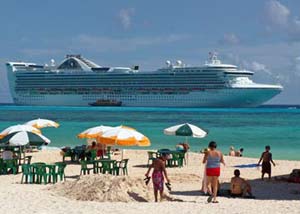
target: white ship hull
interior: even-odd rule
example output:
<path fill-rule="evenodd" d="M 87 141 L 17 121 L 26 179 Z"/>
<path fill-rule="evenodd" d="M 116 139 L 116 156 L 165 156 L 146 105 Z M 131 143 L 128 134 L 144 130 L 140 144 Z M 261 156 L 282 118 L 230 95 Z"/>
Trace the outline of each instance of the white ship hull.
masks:
<path fill-rule="evenodd" d="M 255 107 L 265 102 L 282 91 L 278 88 L 272 88 L 268 89 L 264 88 L 231 88 L 233 89 L 205 90 L 207 91 L 195 92 L 184 95 L 124 95 L 120 96 L 112 95 L 42 95 L 19 95 L 15 94 L 14 100 L 15 104 L 20 105 L 56 106 L 88 106 L 88 104 L 98 99 L 110 99 L 122 101 L 122 106 L 134 106 L 157 107 Z"/>

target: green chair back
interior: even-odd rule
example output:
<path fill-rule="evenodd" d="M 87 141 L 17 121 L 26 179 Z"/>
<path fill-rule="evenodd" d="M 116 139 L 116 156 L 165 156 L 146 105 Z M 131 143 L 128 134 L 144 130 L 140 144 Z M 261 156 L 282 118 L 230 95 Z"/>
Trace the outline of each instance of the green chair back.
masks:
<path fill-rule="evenodd" d="M 62 163 L 58 162 L 54 164 L 57 166 L 57 171 L 55 173 L 56 177 L 56 181 L 57 181 L 57 177 L 61 178 L 60 179 L 60 181 L 65 180 L 65 169 L 67 165 L 66 163 Z"/>
<path fill-rule="evenodd" d="M 149 166 L 151 160 L 152 163 L 154 159 L 155 160 L 157 157 L 157 152 L 149 151 L 147 152 L 148 156 L 148 161 L 147 166 Z"/>
<path fill-rule="evenodd" d="M 101 162 L 101 171 L 104 175 L 107 171 L 109 174 L 113 174 L 114 169 L 114 165 L 115 161 L 105 161 Z"/>
<path fill-rule="evenodd" d="M 122 169 L 123 175 L 128 175 L 128 171 L 127 167 L 129 159 L 123 159 L 122 161 L 121 159 L 120 165 L 120 169 Z"/>
<path fill-rule="evenodd" d="M 29 183 L 32 183 L 33 182 L 33 178 L 32 167 L 30 164 L 22 164 L 21 170 L 22 168 L 22 174 L 21 183 L 23 183 L 25 177 L 25 181 L 27 184 L 29 180 Z"/>
<path fill-rule="evenodd" d="M 90 162 L 82 160 L 80 161 L 81 167 L 80 175 L 82 175 L 82 172 L 85 176 L 87 172 L 89 174 L 91 169 L 92 170 L 95 168 L 90 168 L 89 169 L 88 164 Z"/>
<path fill-rule="evenodd" d="M 18 160 L 16 159 L 11 159 L 9 160 L 3 160 L 5 167 L 5 172 L 6 174 L 10 171 L 8 170 L 11 170 L 13 174 L 17 174 L 18 170 Z"/>

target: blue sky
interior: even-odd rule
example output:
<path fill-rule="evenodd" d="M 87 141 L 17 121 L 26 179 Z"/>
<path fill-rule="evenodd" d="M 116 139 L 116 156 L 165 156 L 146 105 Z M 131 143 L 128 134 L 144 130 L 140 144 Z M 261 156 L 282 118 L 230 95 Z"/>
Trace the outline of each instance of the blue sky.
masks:
<path fill-rule="evenodd" d="M 84 1 L 32 0 L 25 1 L 9 0 L 0 2 L 0 24 L 2 28 L 0 36 L 0 75 L 1 79 L 0 92 L 0 99 L 4 102 L 10 102 L 4 62 L 18 60 L 42 63 L 49 63 L 52 58 L 60 62 L 66 54 L 79 53 L 101 65 L 112 66 L 130 66 L 138 64 L 142 70 L 156 69 L 164 65 L 165 60 L 175 61 L 179 59 L 190 65 L 200 65 L 204 63 L 210 51 L 216 51 L 223 62 L 237 65 L 243 68 L 255 71 L 254 79 L 258 82 L 279 83 L 284 86 L 284 92 L 273 99 L 270 103 L 283 104 L 300 104 L 300 1 L 290 0 L 253 0 L 249 1 L 233 0 L 220 1 L 216 0 L 173 1 L 169 0 L 136 1 L 106 1 L 88 0 Z"/>

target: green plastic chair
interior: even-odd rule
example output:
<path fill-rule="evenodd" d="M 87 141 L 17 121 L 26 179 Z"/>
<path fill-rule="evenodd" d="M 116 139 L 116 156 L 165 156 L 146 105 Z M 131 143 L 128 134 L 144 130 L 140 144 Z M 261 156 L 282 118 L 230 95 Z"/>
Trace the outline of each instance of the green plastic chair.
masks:
<path fill-rule="evenodd" d="M 46 168 L 46 164 L 37 164 L 33 165 L 34 172 L 34 176 L 36 176 L 36 178 L 35 183 L 40 184 L 44 181 L 45 185 L 47 182 L 47 177 Z"/>
<path fill-rule="evenodd" d="M 37 162 L 32 164 L 31 163 L 33 175 L 33 183 L 37 183 L 40 184 L 42 183 L 42 179 L 46 177 L 44 176 L 45 172 L 45 166 L 46 164 L 42 162 Z"/>
<path fill-rule="evenodd" d="M 85 176 L 86 175 L 86 173 L 90 174 L 90 171 L 95 169 L 93 168 L 95 167 L 88 167 L 88 163 L 90 162 L 87 161 L 80 161 L 81 167 L 80 175 L 82 175 L 82 172 Z"/>
<path fill-rule="evenodd" d="M 109 174 L 113 174 L 114 170 L 114 163 L 117 161 L 103 161 L 102 160 L 100 169 L 101 173 L 106 174 L 107 171 Z"/>
<path fill-rule="evenodd" d="M 173 167 L 182 167 L 183 165 L 183 155 L 182 157 L 181 153 L 172 153 L 172 159 L 168 160 L 169 162 L 170 160 L 170 166 Z"/>
<path fill-rule="evenodd" d="M 96 161 L 97 155 L 97 150 L 93 149 L 89 151 L 90 153 L 89 161 L 88 159 L 87 162 L 88 160 L 91 164 L 95 159 Z"/>
<path fill-rule="evenodd" d="M 48 165 L 48 164 L 44 166 L 45 168 L 45 174 L 43 176 L 45 185 L 46 183 L 50 183 L 52 182 L 53 184 L 56 183 L 56 165 Z"/>
<path fill-rule="evenodd" d="M 146 152 L 148 153 L 148 161 L 147 166 L 149 166 L 150 160 L 152 164 L 153 160 L 155 160 L 157 157 L 157 152 L 150 151 Z"/>
<path fill-rule="evenodd" d="M 65 153 L 64 151 L 63 158 L 63 162 L 65 162 L 65 158 L 68 157 L 70 157 L 72 162 L 73 162 L 75 158 L 74 151 L 73 153 L 72 149 L 68 149 Z"/>
<path fill-rule="evenodd" d="M 111 174 L 116 175 L 118 176 L 120 171 L 120 165 L 121 161 L 117 161 L 113 162 L 113 173 Z"/>
<path fill-rule="evenodd" d="M 186 162 L 185 155 L 186 157 L 186 152 L 181 152 L 179 153 L 180 165 L 181 163 L 180 167 L 184 166 L 182 165 L 185 164 L 186 166 Z"/>
<path fill-rule="evenodd" d="M 0 159 L 0 174 L 6 174 L 6 169 L 3 159 Z"/>
<path fill-rule="evenodd" d="M 32 156 L 25 156 L 24 159 L 24 164 L 31 164 L 31 162 Z"/>
<path fill-rule="evenodd" d="M 58 162 L 54 164 L 58 167 L 56 168 L 57 170 L 55 173 L 55 177 L 57 183 L 58 177 L 59 177 L 61 182 L 62 181 L 64 180 L 65 182 L 65 169 L 67 165 L 66 163 L 62 163 Z"/>
<path fill-rule="evenodd" d="M 129 159 L 123 159 L 122 161 L 121 159 L 120 166 L 119 167 L 123 174 L 124 175 L 128 175 L 128 171 L 127 166 Z"/>
<path fill-rule="evenodd" d="M 29 164 L 22 164 L 22 174 L 21 183 L 23 183 L 25 177 L 25 183 L 28 183 L 29 180 L 29 183 L 33 183 L 33 177 L 32 166 Z"/>
<path fill-rule="evenodd" d="M 111 148 L 112 147 L 108 146 L 103 157 L 103 159 L 107 159 L 110 160 L 111 158 Z"/>
<path fill-rule="evenodd" d="M 16 159 L 12 159 L 10 160 L 3 160 L 4 165 L 5 169 L 4 170 L 5 174 L 8 174 L 10 170 L 11 171 L 12 171 L 13 174 L 17 174 L 18 170 L 18 160 Z"/>

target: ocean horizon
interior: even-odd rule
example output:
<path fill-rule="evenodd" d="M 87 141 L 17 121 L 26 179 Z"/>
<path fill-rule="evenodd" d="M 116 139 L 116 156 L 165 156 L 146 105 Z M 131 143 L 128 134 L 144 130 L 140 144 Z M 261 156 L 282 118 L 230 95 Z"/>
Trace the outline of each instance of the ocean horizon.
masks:
<path fill-rule="evenodd" d="M 76 135 L 86 129 L 94 126 L 103 125 L 113 126 L 124 125 L 132 127 L 144 134 L 151 140 L 151 147 L 124 147 L 121 149 L 159 149 L 164 148 L 175 149 L 176 144 L 186 141 L 184 137 L 172 136 L 163 135 L 163 129 L 175 125 L 188 122 L 208 131 L 207 137 L 201 139 L 188 137 L 187 140 L 191 147 L 191 151 L 197 152 L 206 147 L 208 143 L 212 140 L 216 141 L 220 150 L 225 154 L 228 154 L 230 145 L 237 149 L 244 148 L 244 156 L 249 157 L 259 158 L 266 145 L 270 145 L 274 160 L 275 159 L 299 160 L 300 138 L 300 105 L 267 105 L 256 108 L 164 108 L 142 107 L 76 107 L 54 106 L 28 106 L 0 105 L 0 131 L 11 125 L 22 124 L 32 119 L 41 118 L 54 120 L 60 124 L 60 128 L 46 128 L 42 129 L 43 134 L 52 141 L 48 148 L 57 147 L 74 146 L 86 144 L 86 140 L 78 139 Z"/>

